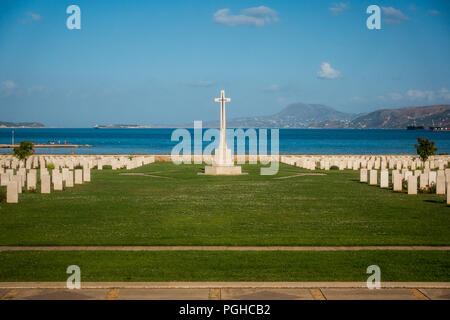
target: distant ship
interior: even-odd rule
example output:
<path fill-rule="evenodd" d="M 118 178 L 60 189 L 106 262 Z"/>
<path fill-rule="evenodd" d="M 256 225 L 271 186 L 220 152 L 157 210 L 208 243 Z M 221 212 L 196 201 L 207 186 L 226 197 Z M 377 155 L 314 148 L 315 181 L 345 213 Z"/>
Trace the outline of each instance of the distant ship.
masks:
<path fill-rule="evenodd" d="M 450 131 L 450 128 L 446 127 L 434 126 L 430 126 L 429 129 L 433 131 Z"/>
<path fill-rule="evenodd" d="M 423 130 L 426 128 L 422 125 L 423 126 L 417 126 L 415 121 L 414 120 L 414 125 L 407 126 L 407 130 Z"/>
<path fill-rule="evenodd" d="M 433 119 L 432 122 L 432 126 L 429 127 L 430 130 L 435 131 L 450 131 L 450 128 L 446 127 L 439 126 L 435 126 Z"/>
<path fill-rule="evenodd" d="M 412 126 L 407 126 L 407 130 L 423 130 L 426 128 L 423 126 L 418 126 L 410 125 Z"/>

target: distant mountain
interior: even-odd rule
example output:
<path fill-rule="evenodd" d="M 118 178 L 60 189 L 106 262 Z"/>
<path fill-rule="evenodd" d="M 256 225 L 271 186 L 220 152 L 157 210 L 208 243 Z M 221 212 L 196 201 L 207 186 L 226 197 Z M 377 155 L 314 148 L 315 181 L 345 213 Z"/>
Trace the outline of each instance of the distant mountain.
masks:
<path fill-rule="evenodd" d="M 339 121 L 324 121 L 309 126 L 309 128 L 337 128 L 360 129 L 406 129 L 407 126 L 412 126 L 412 125 L 428 127 L 433 126 L 450 127 L 450 105 L 432 105 L 434 106 L 411 107 L 396 109 L 383 109 L 364 115 L 358 117 L 350 121 L 349 120 Z"/>
<path fill-rule="evenodd" d="M 21 122 L 17 123 L 11 122 L 6 122 L 0 121 L 0 128 L 41 128 L 46 127 L 42 124 L 37 122 Z"/>
<path fill-rule="evenodd" d="M 341 112 L 327 106 L 316 104 L 292 103 L 276 114 L 268 116 L 236 118 L 227 120 L 227 127 L 234 128 L 252 128 L 256 127 L 261 128 L 305 128 L 316 123 L 332 120 L 351 120 L 362 114 L 354 114 Z M 219 121 L 211 121 L 209 122 L 204 122 L 204 127 L 219 127 Z"/>
<path fill-rule="evenodd" d="M 122 128 L 120 129 L 127 128 L 138 128 L 136 129 L 143 128 L 150 128 L 150 126 L 146 125 L 128 124 L 110 124 L 108 125 L 96 125 L 92 128 L 99 129 L 113 129 Z"/>

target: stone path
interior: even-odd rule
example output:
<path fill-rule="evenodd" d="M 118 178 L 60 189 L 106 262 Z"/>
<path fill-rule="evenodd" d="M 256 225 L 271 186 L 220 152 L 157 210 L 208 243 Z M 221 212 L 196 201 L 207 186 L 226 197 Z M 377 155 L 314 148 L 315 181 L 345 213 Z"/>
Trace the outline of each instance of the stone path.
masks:
<path fill-rule="evenodd" d="M 274 180 L 281 179 L 286 179 L 295 177 L 304 176 L 324 176 L 327 174 L 319 173 L 299 173 L 301 174 L 297 174 L 289 176 L 285 176 L 281 177 L 273 178 Z"/>
<path fill-rule="evenodd" d="M 450 246 L 0 246 L 0 252 L 5 251 L 374 251 L 378 250 L 397 251 L 450 251 Z"/>
<path fill-rule="evenodd" d="M 160 176 L 149 173 L 121 173 L 118 175 L 125 176 L 144 176 L 157 178 L 174 179 L 173 177 Z"/>
<path fill-rule="evenodd" d="M 382 283 L 383 288 L 378 290 L 370 290 L 365 287 L 365 283 L 343 282 L 267 282 L 263 283 L 227 282 L 158 282 L 125 283 L 121 282 L 111 283 L 82 283 L 82 290 L 70 290 L 65 288 L 65 283 L 44 282 L 38 283 L 28 283 L 0 283 L 0 300 L 51 300 L 55 299 L 70 300 L 125 300 L 129 299 L 152 300 L 163 300 L 167 299 L 178 300 L 401 300 L 450 300 L 450 283 Z"/>

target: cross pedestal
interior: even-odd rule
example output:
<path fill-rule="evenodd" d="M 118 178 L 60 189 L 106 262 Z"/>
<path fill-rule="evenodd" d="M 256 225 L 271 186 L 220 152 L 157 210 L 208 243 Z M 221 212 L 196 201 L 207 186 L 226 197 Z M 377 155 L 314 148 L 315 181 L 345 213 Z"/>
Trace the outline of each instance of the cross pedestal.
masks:
<path fill-rule="evenodd" d="M 226 99 L 224 90 L 221 90 L 221 94 L 220 98 L 215 98 L 215 102 L 220 102 L 221 106 L 220 111 L 220 138 L 219 147 L 215 149 L 215 154 L 212 162 L 212 166 L 205 166 L 205 175 L 237 175 L 242 174 L 240 166 L 234 166 L 234 158 L 230 150 L 227 146 L 226 141 L 226 116 L 225 103 L 231 101 L 230 97 Z"/>

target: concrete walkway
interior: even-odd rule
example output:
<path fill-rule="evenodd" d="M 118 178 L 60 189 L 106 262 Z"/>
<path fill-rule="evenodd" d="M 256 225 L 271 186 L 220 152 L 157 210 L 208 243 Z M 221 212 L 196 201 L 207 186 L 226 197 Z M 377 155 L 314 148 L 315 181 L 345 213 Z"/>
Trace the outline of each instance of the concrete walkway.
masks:
<path fill-rule="evenodd" d="M 450 246 L 0 246 L 0 252 L 5 251 L 367 251 L 385 250 L 392 251 L 398 250 L 405 251 L 450 251 Z"/>
<path fill-rule="evenodd" d="M 382 289 L 367 290 L 365 283 L 353 282 L 151 282 L 129 283 L 124 282 L 82 283 L 82 290 L 70 290 L 65 288 L 65 283 L 55 282 L 33 282 L 17 283 L 10 283 L 0 283 L 0 300 L 52 300 L 56 299 L 81 300 L 125 300 L 129 299 L 152 300 L 290 300 L 450 300 L 450 283 L 431 283 L 427 282 L 407 283 L 382 283 Z"/>

